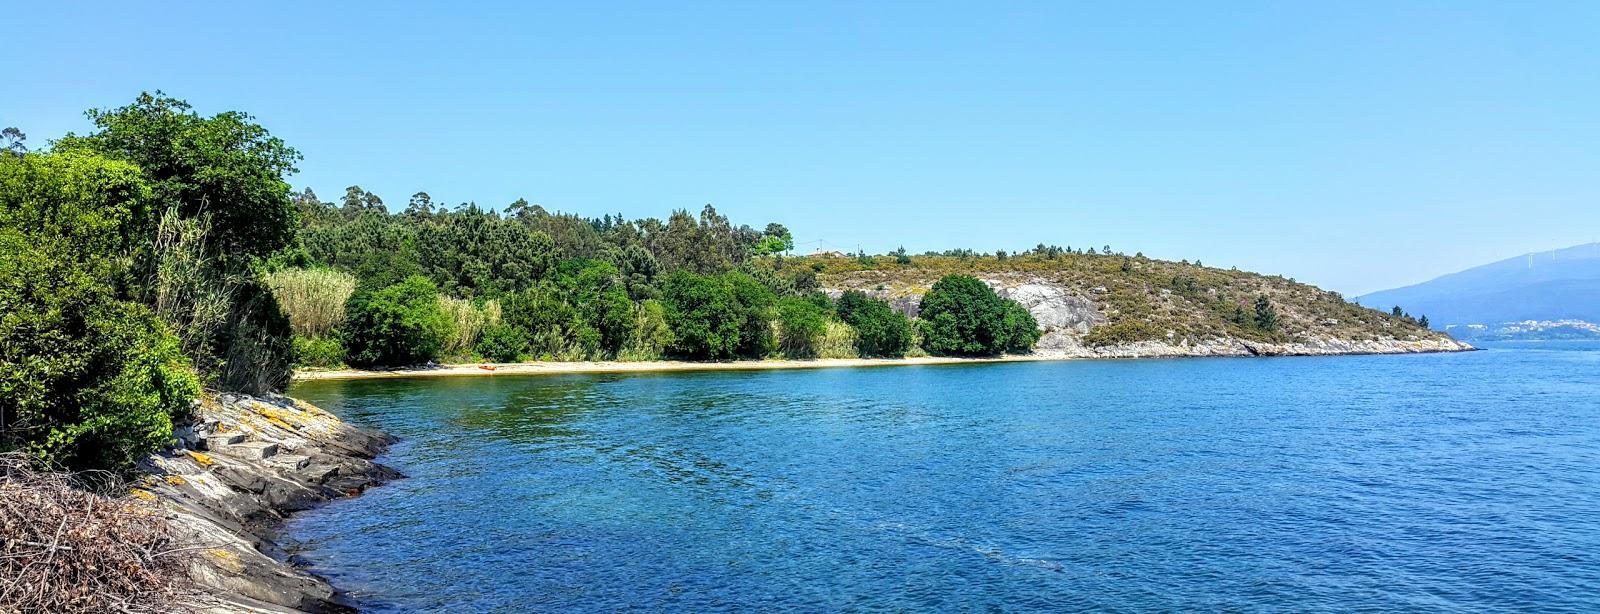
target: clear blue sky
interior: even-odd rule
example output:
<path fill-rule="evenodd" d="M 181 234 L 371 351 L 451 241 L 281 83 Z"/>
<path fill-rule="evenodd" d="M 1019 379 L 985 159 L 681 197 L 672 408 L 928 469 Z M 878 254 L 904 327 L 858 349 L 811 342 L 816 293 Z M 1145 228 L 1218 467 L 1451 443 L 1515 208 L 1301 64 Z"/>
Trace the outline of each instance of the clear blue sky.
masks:
<path fill-rule="evenodd" d="M 126 104 L 141 90 L 161 88 L 207 112 L 248 110 L 306 156 L 293 183 L 331 200 L 356 183 L 399 205 L 420 189 L 443 201 L 501 206 L 519 197 L 563 211 L 652 216 L 711 203 L 742 223 L 784 222 L 799 239 L 867 249 L 1025 248 L 1039 242 L 1099 246 L 1279 273 L 1353 294 L 1411 282 L 1523 252 L 1592 241 L 1600 236 L 1600 3 L 1414 2 L 938 3 L 551 3 L 80 3 L 16 2 L 5 8 L 6 51 L 0 54 L 0 124 L 22 127 L 34 145 L 85 126 L 83 109 Z"/>

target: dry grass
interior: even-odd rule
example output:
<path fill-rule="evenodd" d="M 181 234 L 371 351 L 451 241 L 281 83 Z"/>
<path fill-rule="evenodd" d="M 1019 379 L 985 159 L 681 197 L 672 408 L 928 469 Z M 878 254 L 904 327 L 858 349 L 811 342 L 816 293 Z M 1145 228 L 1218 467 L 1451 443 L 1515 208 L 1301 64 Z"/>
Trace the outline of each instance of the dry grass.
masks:
<path fill-rule="evenodd" d="M 826 323 L 824 332 L 817 341 L 815 348 L 817 357 L 825 359 L 851 359 L 860 357 L 856 346 L 857 340 L 857 332 L 847 324 L 830 318 Z"/>
<path fill-rule="evenodd" d="M 1114 336 L 1116 342 L 1166 339 L 1197 341 L 1226 337 L 1285 342 L 1305 335 L 1351 340 L 1438 336 L 1409 321 L 1346 302 L 1341 296 L 1289 278 L 1135 256 L 1111 255 L 1063 254 L 1054 257 L 1026 254 L 1003 259 L 983 255 L 966 258 L 942 256 L 915 256 L 903 265 L 891 257 L 876 257 L 865 263 L 855 258 L 807 257 L 803 264 L 821 269 L 819 278 L 825 286 L 838 289 L 857 289 L 896 297 L 919 295 L 941 276 L 954 273 L 1015 280 L 1038 280 L 1056 283 L 1093 300 L 1107 320 L 1105 336 Z M 1278 311 L 1282 329 L 1275 333 L 1236 324 L 1232 318 L 1236 306 L 1253 316 L 1253 301 L 1264 294 Z"/>
<path fill-rule="evenodd" d="M 152 505 L 133 500 L 108 498 L 75 486 L 85 477 L 33 471 L 23 455 L 0 454 L 0 613 L 67 612 L 172 612 L 184 609 L 173 600 L 186 582 L 189 551 L 174 544 L 167 524 Z M 105 484 L 105 476 L 94 476 L 93 483 Z"/>
<path fill-rule="evenodd" d="M 290 321 L 291 328 L 296 334 L 307 337 L 320 337 L 330 332 L 344 321 L 346 304 L 356 287 L 356 279 L 349 274 L 329 269 L 284 269 L 267 276 L 267 283 Z"/>
<path fill-rule="evenodd" d="M 489 300 L 481 308 L 469 300 L 440 296 L 438 302 L 440 307 L 452 324 L 452 334 L 446 341 L 444 349 L 445 355 L 453 357 L 469 354 L 481 336 L 483 329 L 499 322 L 501 310 L 497 301 Z"/>

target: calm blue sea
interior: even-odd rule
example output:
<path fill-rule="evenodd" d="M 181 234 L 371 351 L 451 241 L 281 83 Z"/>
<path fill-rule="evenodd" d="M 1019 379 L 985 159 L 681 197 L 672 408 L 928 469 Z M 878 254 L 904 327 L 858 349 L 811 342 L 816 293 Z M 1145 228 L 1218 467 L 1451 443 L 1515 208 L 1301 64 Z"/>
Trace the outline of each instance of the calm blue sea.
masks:
<path fill-rule="evenodd" d="M 1600 611 L 1600 343 L 1506 343 L 1484 352 L 1410 356 L 1102 361 L 662 375 L 506 377 L 301 383 L 292 392 L 346 418 L 404 438 L 383 460 L 411 477 L 293 518 L 283 538 L 366 610 L 385 611 L 868 610 Z"/>

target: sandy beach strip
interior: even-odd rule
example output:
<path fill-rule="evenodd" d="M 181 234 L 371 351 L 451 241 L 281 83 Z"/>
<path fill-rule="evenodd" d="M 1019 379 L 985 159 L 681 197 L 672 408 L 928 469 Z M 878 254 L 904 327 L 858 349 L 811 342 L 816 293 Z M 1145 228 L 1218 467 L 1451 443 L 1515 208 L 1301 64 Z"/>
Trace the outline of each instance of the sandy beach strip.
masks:
<path fill-rule="evenodd" d="M 483 363 L 454 364 L 383 370 L 340 369 L 336 370 L 298 370 L 293 376 L 297 381 L 425 377 L 489 376 L 502 375 L 546 375 L 608 373 L 714 371 L 746 371 L 798 369 L 941 365 L 1050 360 L 1058 357 L 1034 355 L 1019 355 L 990 358 L 918 357 L 891 359 L 815 359 L 805 360 L 783 359 L 716 362 L 662 361 L 621 362 L 615 361 L 565 362 Z"/>

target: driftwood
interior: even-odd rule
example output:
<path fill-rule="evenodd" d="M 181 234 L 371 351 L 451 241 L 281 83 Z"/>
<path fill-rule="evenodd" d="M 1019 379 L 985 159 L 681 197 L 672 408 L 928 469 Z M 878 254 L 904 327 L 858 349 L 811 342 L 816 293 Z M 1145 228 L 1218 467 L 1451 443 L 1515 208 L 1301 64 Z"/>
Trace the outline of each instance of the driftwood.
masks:
<path fill-rule="evenodd" d="M 131 497 L 112 498 L 90 491 L 115 492 L 107 475 L 87 476 L 35 471 L 22 455 L 0 453 L 0 613 L 67 612 L 170 612 L 183 609 L 174 600 L 187 581 L 189 549 L 174 542 L 165 519 L 158 507 Z"/>

